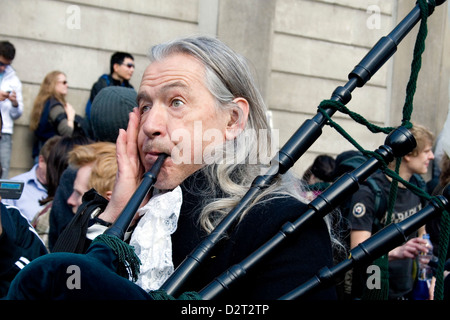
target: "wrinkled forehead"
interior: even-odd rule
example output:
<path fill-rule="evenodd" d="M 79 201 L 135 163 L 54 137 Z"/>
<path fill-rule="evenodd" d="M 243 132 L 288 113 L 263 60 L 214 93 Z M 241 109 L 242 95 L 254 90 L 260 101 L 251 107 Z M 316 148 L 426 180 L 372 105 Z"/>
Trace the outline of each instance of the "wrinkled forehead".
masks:
<path fill-rule="evenodd" d="M 142 96 L 143 92 L 151 88 L 163 88 L 176 86 L 181 87 L 189 87 L 195 84 L 205 84 L 205 67 L 195 58 L 186 54 L 175 53 L 160 60 L 154 61 L 149 64 L 143 74 L 138 95 L 138 101 Z"/>
<path fill-rule="evenodd" d="M 204 73 L 205 67 L 199 59 L 189 54 L 180 52 L 175 52 L 156 60 L 152 60 L 144 72 L 144 74 L 153 74 L 153 76 L 159 76 L 163 72 L 174 74 L 187 72 Z"/>

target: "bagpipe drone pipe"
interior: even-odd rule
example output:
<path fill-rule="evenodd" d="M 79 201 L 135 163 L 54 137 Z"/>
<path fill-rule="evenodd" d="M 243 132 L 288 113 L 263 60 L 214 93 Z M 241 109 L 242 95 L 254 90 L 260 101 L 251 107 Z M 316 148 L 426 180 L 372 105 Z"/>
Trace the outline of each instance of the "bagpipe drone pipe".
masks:
<path fill-rule="evenodd" d="M 168 155 L 163 153 L 159 155 L 157 159 L 151 168 L 145 173 L 141 182 L 138 188 L 134 193 L 132 197 L 127 204 L 117 219 L 112 226 L 105 231 L 105 234 L 117 237 L 121 240 L 123 240 L 126 232 L 130 225 L 134 216 L 143 200 L 156 182 L 159 173 L 161 169 L 164 162 Z"/>
<path fill-rule="evenodd" d="M 275 250 L 280 244 L 286 240 L 293 234 L 300 231 L 302 226 L 311 219 L 321 218 L 332 211 L 351 194 L 358 190 L 360 182 L 362 182 L 378 169 L 386 162 L 390 162 L 396 157 L 400 157 L 412 151 L 416 145 L 416 141 L 411 133 L 403 127 L 400 127 L 387 136 L 385 144 L 379 147 L 375 152 L 377 156 L 371 158 L 354 170 L 343 175 L 313 200 L 309 203 L 307 211 L 303 213 L 298 219 L 292 222 L 287 222 L 280 228 L 279 232 L 248 257 L 240 263 L 233 266 L 219 276 L 207 286 L 197 293 L 204 299 L 211 299 L 216 297 L 249 272 L 251 268 L 259 262 L 267 255 Z"/>
<path fill-rule="evenodd" d="M 282 300 L 292 300 L 306 295 L 321 287 L 332 285 L 338 277 L 343 275 L 354 267 L 360 265 L 365 265 L 372 262 L 396 247 L 406 242 L 409 235 L 414 232 L 422 226 L 429 220 L 446 210 L 450 210 L 450 184 L 443 190 L 443 194 L 438 196 L 430 201 L 430 203 L 417 213 L 400 222 L 390 224 L 351 250 L 348 258 L 331 268 L 323 267 L 318 274 L 308 281 L 280 298 Z"/>
<path fill-rule="evenodd" d="M 319 112 L 311 119 L 306 120 L 280 150 L 271 161 L 271 165 L 266 174 L 256 177 L 247 193 L 243 197 L 236 207 L 229 213 L 209 236 L 196 247 L 177 268 L 160 289 L 173 296 L 190 275 L 201 263 L 230 226 L 235 222 L 246 207 L 262 190 L 270 185 L 278 175 L 286 173 L 320 136 L 322 132 L 322 128 L 337 110 L 326 103 Z M 416 5 L 406 17 L 386 36 L 381 38 L 353 70 L 348 76 L 349 80 L 344 86 L 337 87 L 331 96 L 330 101 L 335 101 L 343 105 L 347 104 L 351 99 L 351 93 L 357 87 L 362 87 L 390 58 L 396 51 L 398 45 L 419 21 L 432 13 L 435 5 L 440 5 L 446 1 L 423 1 Z M 316 201 L 311 202 L 309 210 L 305 213 L 294 223 L 289 223 L 281 230 L 279 235 L 274 238 L 276 242 L 295 230 L 295 224 L 300 225 L 308 219 L 315 215 L 322 216 L 331 211 L 344 200 L 344 195 L 357 190 L 361 182 L 374 172 L 383 160 L 392 161 L 392 154 L 397 157 L 409 148 L 415 148 L 407 143 L 412 138 L 404 131 L 399 128 L 401 133 L 397 132 L 386 140 L 386 145 L 381 147 L 373 154 L 380 159 L 373 159 L 353 172 L 353 176 L 346 176 L 333 185 Z M 232 282 L 245 275 L 246 268 L 260 260 L 265 252 L 271 251 L 271 247 L 276 245 L 268 243 L 242 263 L 235 266 L 198 293 L 204 299 L 213 299 Z M 426 6 L 427 15 L 423 16 L 424 6 Z M 397 144 L 396 139 L 405 140 Z"/>
<path fill-rule="evenodd" d="M 387 163 L 410 152 L 415 146 L 415 139 L 405 126 L 400 126 L 388 135 L 384 144 L 372 153 L 372 157 L 358 168 L 344 175 L 334 183 L 317 198 L 310 203 L 307 211 L 301 214 L 295 222 L 287 222 L 275 236 L 241 263 L 230 268 L 198 293 L 202 300 L 213 299 L 246 274 L 254 265 L 258 263 L 281 242 L 291 234 L 298 231 L 305 222 L 312 218 L 323 217 L 337 207 L 348 195 L 358 190 L 359 184 Z M 313 118 L 306 120 L 278 152 L 272 160 L 266 173 L 255 178 L 249 189 L 239 202 L 224 218 L 218 225 L 185 259 L 161 287 L 159 290 L 173 297 L 189 277 L 206 258 L 230 227 L 234 225 L 244 211 L 264 189 L 270 186 L 278 175 L 286 173 L 320 136 L 324 127 L 336 110 L 331 104 L 324 104 Z M 352 99 L 351 92 L 358 87 L 363 87 L 396 51 L 398 45 L 420 20 L 424 21 L 434 11 L 434 7 L 446 1 L 422 1 L 418 2 L 408 15 L 386 36 L 381 38 L 348 76 L 348 82 L 343 86 L 337 87 L 329 100 L 344 105 Z M 373 236 L 374 240 L 368 240 L 369 244 L 360 246 L 352 253 L 353 261 L 366 261 L 365 252 L 369 251 L 370 258 L 386 251 L 392 246 L 398 245 L 405 234 L 418 224 L 422 225 L 436 213 L 443 210 L 448 204 L 447 194 L 431 202 L 424 210 L 428 213 L 418 214 L 414 222 L 405 221 L 401 226 L 395 225 L 388 230 L 395 228 L 394 235 L 379 240 L 377 235 Z M 116 222 L 105 234 L 122 239 L 140 204 L 152 185 L 147 183 L 140 186 L 123 211 Z M 339 271 L 330 270 L 318 276 L 316 282 L 323 283 L 325 278 L 333 278 L 328 274 L 339 273 Z M 354 262 L 343 261 L 346 266 Z M 156 179 L 157 172 L 151 180 Z"/>

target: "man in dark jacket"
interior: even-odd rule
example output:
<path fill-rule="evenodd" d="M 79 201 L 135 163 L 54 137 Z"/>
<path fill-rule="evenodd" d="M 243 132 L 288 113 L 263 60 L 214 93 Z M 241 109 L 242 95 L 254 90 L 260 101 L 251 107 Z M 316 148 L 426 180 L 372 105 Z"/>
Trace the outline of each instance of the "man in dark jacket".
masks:
<path fill-rule="evenodd" d="M 103 88 L 111 86 L 120 86 L 130 88 L 134 88 L 129 82 L 133 74 L 135 69 L 134 58 L 130 53 L 122 52 L 116 52 L 111 56 L 110 63 L 110 74 L 104 74 L 96 81 L 92 87 L 88 103 L 87 102 L 85 113 L 86 111 L 86 118 L 89 119 L 90 118 L 91 106 L 96 96 Z"/>

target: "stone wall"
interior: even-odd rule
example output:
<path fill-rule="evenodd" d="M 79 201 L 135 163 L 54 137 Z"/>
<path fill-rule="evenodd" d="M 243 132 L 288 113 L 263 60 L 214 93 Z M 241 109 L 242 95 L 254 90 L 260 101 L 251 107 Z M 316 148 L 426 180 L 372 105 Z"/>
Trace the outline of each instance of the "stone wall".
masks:
<path fill-rule="evenodd" d="M 29 170 L 32 164 L 31 154 L 32 134 L 28 128 L 30 110 L 42 79 L 51 70 L 60 70 L 66 73 L 69 84 L 68 100 L 82 116 L 90 88 L 100 75 L 108 72 L 110 55 L 116 51 L 127 51 L 135 56 L 136 70 L 131 82 L 137 89 L 147 62 L 146 54 L 152 45 L 176 37 L 195 34 L 215 35 L 248 58 L 269 107 L 273 128 L 279 130 L 281 147 L 305 120 L 314 116 L 321 101 L 329 98 L 336 87 L 346 83 L 348 74 L 380 38 L 389 33 L 412 8 L 412 1 L 349 0 L 96 0 L 2 0 L 1 23 L 0 38 L 9 40 L 16 46 L 17 52 L 13 65 L 22 81 L 25 106 L 24 115 L 16 121 L 10 176 Z M 448 60 L 444 54 L 448 44 L 447 4 L 445 3 L 429 18 L 429 34 L 420 77 L 413 119 L 433 128 L 436 134 L 440 132 L 448 111 Z M 409 75 L 416 29 L 403 41 L 394 57 L 362 88 L 355 89 L 352 100 L 347 106 L 376 124 L 393 126 L 400 123 L 406 85 Z M 319 153 L 334 155 L 353 147 L 332 129 L 326 126 L 321 136 L 295 166 L 297 172 L 302 173 Z M 383 143 L 384 135 L 375 135 L 346 117 L 336 113 L 335 119 L 367 149 L 373 150 Z"/>

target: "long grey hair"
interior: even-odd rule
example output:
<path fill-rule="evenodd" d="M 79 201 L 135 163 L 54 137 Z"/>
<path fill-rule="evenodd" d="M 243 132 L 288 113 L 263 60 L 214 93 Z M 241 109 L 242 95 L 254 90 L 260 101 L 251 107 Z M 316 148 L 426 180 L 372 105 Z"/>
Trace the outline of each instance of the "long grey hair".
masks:
<path fill-rule="evenodd" d="M 272 131 L 269 126 L 266 114 L 267 108 L 257 87 L 249 67 L 244 57 L 236 53 L 221 41 L 211 37 L 198 36 L 179 39 L 153 47 L 150 53 L 150 61 L 157 61 L 175 53 L 181 53 L 193 56 L 205 66 L 205 82 L 207 87 L 216 100 L 216 108 L 235 108 L 239 110 L 233 100 L 238 97 L 245 98 L 249 104 L 249 114 L 245 129 L 235 140 L 222 145 L 220 150 L 216 150 L 218 157 L 211 163 L 204 166 L 203 170 L 210 184 L 214 186 L 219 186 L 221 193 L 220 197 L 215 194 L 213 187 L 209 197 L 208 202 L 203 204 L 203 208 L 199 219 L 200 224 L 207 232 L 211 232 L 229 211 L 235 207 L 248 190 L 254 178 L 267 170 L 269 163 L 261 159 L 269 159 L 277 153 L 272 149 L 274 144 Z M 302 194 L 303 186 L 301 181 L 289 172 L 277 177 L 272 185 L 261 193 L 251 206 L 243 213 L 242 218 L 254 204 L 267 196 L 274 197 L 292 196 L 304 202 Z"/>

